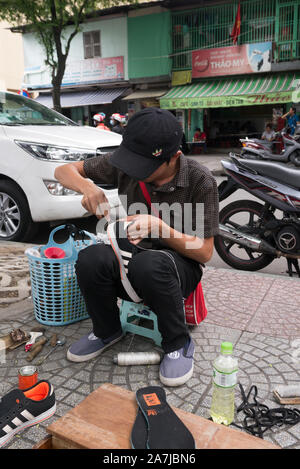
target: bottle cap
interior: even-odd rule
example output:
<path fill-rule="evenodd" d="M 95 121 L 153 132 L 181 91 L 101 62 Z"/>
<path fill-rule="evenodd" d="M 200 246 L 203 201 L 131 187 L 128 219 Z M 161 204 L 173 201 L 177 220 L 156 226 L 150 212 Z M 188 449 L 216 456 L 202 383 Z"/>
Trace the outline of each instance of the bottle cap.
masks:
<path fill-rule="evenodd" d="M 221 353 L 224 354 L 232 354 L 233 350 L 233 346 L 231 342 L 222 342 L 221 347 Z"/>

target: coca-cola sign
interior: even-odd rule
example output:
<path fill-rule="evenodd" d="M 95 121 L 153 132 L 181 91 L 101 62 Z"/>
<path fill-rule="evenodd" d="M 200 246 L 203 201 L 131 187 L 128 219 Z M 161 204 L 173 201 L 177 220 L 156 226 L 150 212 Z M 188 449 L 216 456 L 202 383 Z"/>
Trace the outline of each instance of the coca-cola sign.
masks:
<path fill-rule="evenodd" d="M 192 52 L 192 78 L 233 75 L 253 73 L 266 72 L 271 70 L 271 66 L 272 42 L 266 42 L 264 43 L 259 43 L 211 49 L 203 49 Z"/>

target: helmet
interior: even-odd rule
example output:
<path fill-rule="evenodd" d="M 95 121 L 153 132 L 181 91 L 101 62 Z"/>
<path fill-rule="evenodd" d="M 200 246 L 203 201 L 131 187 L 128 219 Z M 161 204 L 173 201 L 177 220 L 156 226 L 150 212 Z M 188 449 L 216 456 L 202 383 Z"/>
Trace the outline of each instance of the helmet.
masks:
<path fill-rule="evenodd" d="M 106 115 L 102 112 L 99 112 L 101 113 L 96 114 L 93 116 L 93 120 L 97 122 L 103 122 L 105 119 Z"/>
<path fill-rule="evenodd" d="M 113 119 L 121 123 L 123 123 L 124 116 L 122 116 L 122 115 L 118 113 L 115 113 L 111 115 L 111 119 Z"/>

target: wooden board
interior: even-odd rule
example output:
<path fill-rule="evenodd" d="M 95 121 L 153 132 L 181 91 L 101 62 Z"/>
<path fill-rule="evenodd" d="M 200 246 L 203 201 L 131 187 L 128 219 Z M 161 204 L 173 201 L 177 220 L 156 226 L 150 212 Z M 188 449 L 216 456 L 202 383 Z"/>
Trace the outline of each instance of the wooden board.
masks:
<path fill-rule="evenodd" d="M 103 384 L 74 408 L 49 426 L 47 430 L 52 436 L 53 448 L 121 449 L 131 449 L 130 440 L 131 431 L 137 412 L 137 404 L 135 398 L 135 393 L 111 384 Z M 204 418 L 173 407 L 174 411 L 190 430 L 195 439 L 197 449 L 281 449 L 266 441 L 243 432 L 217 424 Z"/>
<path fill-rule="evenodd" d="M 281 404 L 293 405 L 297 405 L 300 404 L 300 396 L 290 397 L 282 397 L 277 391 L 273 391 L 273 394 L 277 401 Z"/>
<path fill-rule="evenodd" d="M 32 447 L 32 449 L 53 449 L 52 442 L 52 437 L 51 435 L 47 435 L 46 437 L 41 440 Z"/>

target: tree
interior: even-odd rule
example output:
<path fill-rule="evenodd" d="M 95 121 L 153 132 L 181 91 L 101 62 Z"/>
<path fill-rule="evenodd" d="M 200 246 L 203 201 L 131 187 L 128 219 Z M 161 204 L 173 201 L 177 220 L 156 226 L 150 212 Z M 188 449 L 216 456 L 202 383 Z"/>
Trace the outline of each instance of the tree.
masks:
<path fill-rule="evenodd" d="M 69 53 L 71 43 L 73 39 L 78 33 L 83 22 L 88 16 L 99 10 L 124 5 L 139 3 L 139 0 L 0 0 L 0 18 L 8 20 L 12 26 L 23 27 L 27 31 L 33 32 L 43 47 L 45 54 L 45 64 L 49 66 L 51 71 L 52 94 L 54 109 L 61 112 L 60 95 L 60 91 L 61 85 L 65 71 L 67 58 Z M 66 30 L 67 26 L 70 31 L 66 36 Z"/>

